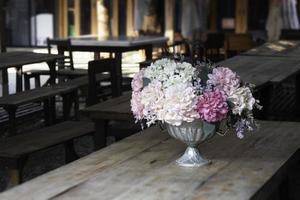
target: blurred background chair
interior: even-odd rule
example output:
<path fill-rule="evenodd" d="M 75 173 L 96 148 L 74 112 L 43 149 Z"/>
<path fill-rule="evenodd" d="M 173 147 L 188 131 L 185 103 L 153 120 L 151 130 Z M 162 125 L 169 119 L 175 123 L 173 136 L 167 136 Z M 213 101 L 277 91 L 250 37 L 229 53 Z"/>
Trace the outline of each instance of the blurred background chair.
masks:
<path fill-rule="evenodd" d="M 53 49 L 56 48 L 57 50 L 57 54 L 65 56 L 62 58 L 57 60 L 56 66 L 57 68 L 57 76 L 61 82 L 63 80 L 73 79 L 78 77 L 83 76 L 88 74 L 86 69 L 75 69 L 74 67 L 73 56 L 71 46 L 71 40 L 69 39 L 49 39 L 48 37 L 47 41 L 47 45 L 48 53 L 51 54 L 53 53 Z M 49 70 L 29 70 L 31 71 L 24 72 L 25 88 L 26 90 L 30 89 L 30 79 L 33 78 L 35 79 L 35 87 L 40 87 L 40 76 L 44 75 L 48 75 L 50 74 Z M 47 86 L 48 82 L 47 80 L 46 84 Z"/>
<path fill-rule="evenodd" d="M 231 57 L 240 53 L 248 50 L 254 47 L 255 46 L 251 35 L 249 34 L 235 34 L 231 33 L 227 35 L 226 35 L 224 44 L 225 52 L 225 58 L 227 58 Z"/>

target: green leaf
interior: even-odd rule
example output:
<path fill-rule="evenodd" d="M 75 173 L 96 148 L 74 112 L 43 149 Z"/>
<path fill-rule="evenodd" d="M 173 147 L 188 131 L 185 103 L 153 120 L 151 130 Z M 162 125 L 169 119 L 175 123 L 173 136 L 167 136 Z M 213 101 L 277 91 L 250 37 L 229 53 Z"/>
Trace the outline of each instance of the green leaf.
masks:
<path fill-rule="evenodd" d="M 150 79 L 143 77 L 143 87 L 147 87 L 145 86 L 150 85 L 148 84 L 152 81 Z"/>

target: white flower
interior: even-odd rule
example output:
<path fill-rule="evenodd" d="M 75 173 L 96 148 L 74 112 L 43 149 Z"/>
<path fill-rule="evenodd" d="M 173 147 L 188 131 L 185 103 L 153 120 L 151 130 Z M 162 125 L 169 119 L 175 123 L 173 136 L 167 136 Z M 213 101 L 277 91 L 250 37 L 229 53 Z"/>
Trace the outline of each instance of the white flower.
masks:
<path fill-rule="evenodd" d="M 191 84 L 192 83 L 178 83 L 180 84 L 173 85 L 166 89 L 165 92 L 165 99 L 163 107 L 163 111 L 160 113 L 163 115 L 158 117 L 162 119 L 161 120 L 173 125 L 178 126 L 184 121 L 188 122 L 192 122 L 194 119 L 198 119 L 199 115 L 196 111 L 196 106 L 198 101 L 198 97 L 196 96 L 193 88 Z"/>
<path fill-rule="evenodd" d="M 162 111 L 164 103 L 164 92 L 163 92 L 161 83 L 157 81 L 156 81 L 149 83 L 141 92 L 141 103 L 144 107 L 143 112 L 143 117 L 144 115 L 147 121 L 147 125 L 149 126 L 159 120 L 157 116 L 161 116 L 160 112 Z"/>
<path fill-rule="evenodd" d="M 234 106 L 232 109 L 233 114 L 237 114 L 242 115 L 240 114 L 244 111 L 242 110 L 249 110 L 249 111 L 253 110 L 253 107 L 256 101 L 252 94 L 251 90 L 247 87 L 243 86 L 244 87 L 237 88 L 236 90 L 230 91 L 232 92 L 228 95 L 228 99 L 232 104 L 233 102 Z"/>

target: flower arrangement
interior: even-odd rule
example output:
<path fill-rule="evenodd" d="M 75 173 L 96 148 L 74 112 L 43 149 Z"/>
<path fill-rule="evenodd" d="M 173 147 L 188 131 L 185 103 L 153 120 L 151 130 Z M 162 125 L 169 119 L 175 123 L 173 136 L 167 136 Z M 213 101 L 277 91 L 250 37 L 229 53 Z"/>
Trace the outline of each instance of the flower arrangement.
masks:
<path fill-rule="evenodd" d="M 239 138 L 243 138 L 246 131 L 252 131 L 257 125 L 254 119 L 252 111 L 255 107 L 260 108 L 259 103 L 252 95 L 252 85 L 243 82 L 237 74 L 228 68 L 217 66 L 210 63 L 199 62 L 193 65 L 191 63 L 174 59 L 164 58 L 154 62 L 148 67 L 139 71 L 134 77 L 132 81 L 132 88 L 131 109 L 135 117 L 136 121 L 145 121 L 148 126 L 157 122 L 168 123 L 175 126 L 179 126 L 184 122 L 191 122 L 195 120 L 201 120 L 207 123 L 219 125 L 221 122 L 228 128 L 233 128 Z"/>

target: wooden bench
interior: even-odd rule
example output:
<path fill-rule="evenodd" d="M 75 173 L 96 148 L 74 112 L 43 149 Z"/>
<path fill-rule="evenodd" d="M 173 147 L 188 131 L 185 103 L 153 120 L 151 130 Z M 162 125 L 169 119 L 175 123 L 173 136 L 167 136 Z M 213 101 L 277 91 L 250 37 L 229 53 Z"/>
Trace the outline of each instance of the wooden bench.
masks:
<path fill-rule="evenodd" d="M 28 103 L 30 104 L 26 104 L 19 106 L 16 112 L 16 118 L 23 121 L 26 120 L 31 120 L 31 116 L 33 116 L 43 111 L 43 108 L 41 104 L 39 103 Z M 7 112 L 2 108 L 0 108 L 0 127 L 4 127 L 8 125 L 9 119 Z"/>
<path fill-rule="evenodd" d="M 78 158 L 77 154 L 75 152 L 73 144 L 73 139 L 89 134 L 92 134 L 94 131 L 94 124 L 87 122 L 71 121 L 68 121 L 52 126 L 40 129 L 36 131 L 26 134 L 10 137 L 0 142 L 0 165 L 9 168 L 9 186 L 15 185 L 23 182 L 22 176 L 22 172 L 27 159 L 29 155 L 35 152 L 55 146 L 55 145 L 64 144 L 66 153 L 65 157 L 66 164 Z"/>
<path fill-rule="evenodd" d="M 77 116 L 78 106 L 77 87 L 68 85 L 55 85 L 51 86 L 43 87 L 29 90 L 0 98 L 0 106 L 4 108 L 7 111 L 9 119 L 9 127 L 8 131 L 10 135 L 16 134 L 16 112 L 19 106 L 24 105 L 28 103 L 39 102 L 43 102 L 44 109 L 45 113 L 45 120 L 47 125 L 54 123 L 55 119 L 55 96 L 60 95 L 63 97 L 63 105 L 64 119 L 68 119 L 71 107 L 72 102 L 74 102 L 74 106 L 75 116 Z"/>

